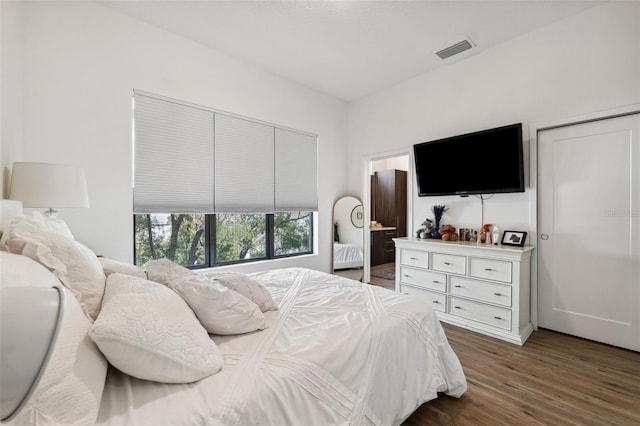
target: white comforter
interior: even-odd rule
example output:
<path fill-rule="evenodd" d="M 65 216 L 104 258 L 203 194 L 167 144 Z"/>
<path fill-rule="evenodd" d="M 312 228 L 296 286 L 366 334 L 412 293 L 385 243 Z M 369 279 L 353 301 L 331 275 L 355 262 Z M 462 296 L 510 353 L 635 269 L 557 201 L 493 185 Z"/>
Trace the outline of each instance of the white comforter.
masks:
<path fill-rule="evenodd" d="M 448 343 L 441 326 L 429 305 L 417 298 L 347 279 L 303 268 L 290 268 L 259 273 L 251 275 L 269 288 L 280 309 L 266 313 L 270 325 L 268 329 L 243 335 L 229 336 L 212 336 L 224 354 L 225 364 L 221 372 L 195 383 L 186 385 L 164 384 L 135 379 L 110 368 L 98 420 L 100 425 L 185 425 L 208 424 L 239 425 L 255 424 L 270 425 L 399 424 L 422 403 L 437 397 L 437 391 L 459 398 L 466 390 L 466 382 L 460 363 Z"/>

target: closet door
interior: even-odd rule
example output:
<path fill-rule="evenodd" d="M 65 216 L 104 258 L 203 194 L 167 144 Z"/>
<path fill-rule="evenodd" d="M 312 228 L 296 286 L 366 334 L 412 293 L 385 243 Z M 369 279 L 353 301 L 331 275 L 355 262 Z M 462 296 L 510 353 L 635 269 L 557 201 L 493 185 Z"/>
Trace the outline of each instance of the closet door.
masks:
<path fill-rule="evenodd" d="M 577 336 L 634 350 L 640 349 L 640 114 L 597 121 L 542 131 L 538 134 L 538 304 L 539 326 Z"/>

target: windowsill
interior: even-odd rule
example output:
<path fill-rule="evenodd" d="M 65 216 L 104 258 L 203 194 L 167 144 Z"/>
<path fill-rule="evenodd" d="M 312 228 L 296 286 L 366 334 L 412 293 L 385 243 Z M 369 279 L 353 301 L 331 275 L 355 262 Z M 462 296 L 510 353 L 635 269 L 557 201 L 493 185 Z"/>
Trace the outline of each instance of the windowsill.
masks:
<path fill-rule="evenodd" d="M 317 253 L 310 253 L 308 254 L 272 259 L 267 259 L 241 263 L 237 263 L 219 266 L 194 269 L 197 272 L 218 272 L 229 271 L 247 273 L 256 272 L 283 267 L 296 267 L 291 263 L 295 263 L 301 260 L 319 256 Z M 278 265 L 282 263 L 282 267 Z"/>

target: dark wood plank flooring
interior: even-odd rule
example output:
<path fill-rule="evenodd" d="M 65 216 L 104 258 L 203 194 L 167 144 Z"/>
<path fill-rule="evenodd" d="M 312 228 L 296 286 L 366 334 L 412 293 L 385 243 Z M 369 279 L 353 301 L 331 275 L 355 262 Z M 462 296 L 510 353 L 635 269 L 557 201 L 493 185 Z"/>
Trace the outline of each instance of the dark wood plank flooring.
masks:
<path fill-rule="evenodd" d="M 640 425 L 640 353 L 622 349 L 542 329 L 536 330 L 522 347 L 443 323 L 449 342 L 461 361 L 468 383 L 468 392 L 458 399 L 441 395 L 438 399 L 425 403 L 404 422 L 402 426 L 421 425 L 633 425 Z"/>

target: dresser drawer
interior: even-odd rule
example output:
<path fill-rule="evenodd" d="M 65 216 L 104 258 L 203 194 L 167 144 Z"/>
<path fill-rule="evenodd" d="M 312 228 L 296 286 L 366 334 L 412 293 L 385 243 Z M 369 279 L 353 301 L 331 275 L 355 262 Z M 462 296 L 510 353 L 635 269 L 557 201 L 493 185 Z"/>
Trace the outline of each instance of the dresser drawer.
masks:
<path fill-rule="evenodd" d="M 454 297 L 449 297 L 449 313 L 452 315 L 483 323 L 492 326 L 511 331 L 511 311 L 508 309 L 497 307 Z"/>
<path fill-rule="evenodd" d="M 403 249 L 401 251 L 401 264 L 404 265 L 415 266 L 423 268 L 428 268 L 429 266 L 428 252 L 419 251 L 415 250 Z"/>
<path fill-rule="evenodd" d="M 432 262 L 432 269 L 444 272 L 462 275 L 465 275 L 466 269 L 466 257 L 454 255 L 438 253 L 433 253 L 431 258 Z"/>
<path fill-rule="evenodd" d="M 420 287 L 442 292 L 446 292 L 446 275 L 439 273 L 409 267 L 401 266 L 400 269 L 400 279 L 401 283 Z"/>
<path fill-rule="evenodd" d="M 400 289 L 402 293 L 411 295 L 415 295 L 424 299 L 430 302 L 433 309 L 441 312 L 445 312 L 446 306 L 446 295 L 442 293 L 438 293 L 415 287 L 407 285 L 402 285 Z"/>
<path fill-rule="evenodd" d="M 469 276 L 503 282 L 507 283 L 511 283 L 512 267 L 512 263 L 507 261 L 502 261 L 471 257 L 469 264 Z"/>
<path fill-rule="evenodd" d="M 469 279 L 455 276 L 451 276 L 450 281 L 449 293 L 454 296 L 459 296 L 476 299 L 482 301 L 502 305 L 507 307 L 511 307 L 511 286 L 508 285 Z"/>

